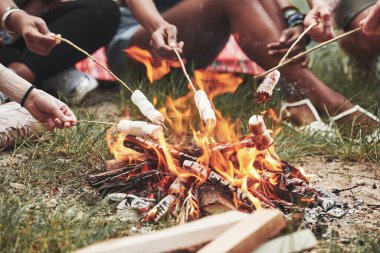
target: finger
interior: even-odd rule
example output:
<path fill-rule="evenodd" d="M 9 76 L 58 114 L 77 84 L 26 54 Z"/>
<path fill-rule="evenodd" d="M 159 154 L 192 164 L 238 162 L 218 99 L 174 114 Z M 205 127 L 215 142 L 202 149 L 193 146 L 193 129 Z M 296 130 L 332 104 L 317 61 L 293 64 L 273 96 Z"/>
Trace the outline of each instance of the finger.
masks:
<path fill-rule="evenodd" d="M 288 49 L 289 48 L 285 48 L 285 49 L 272 50 L 268 52 L 268 54 L 275 57 L 279 57 L 283 56 L 287 53 Z"/>
<path fill-rule="evenodd" d="M 279 42 L 272 42 L 268 44 L 267 45 L 267 49 L 277 49 L 281 48 L 281 43 Z"/>
<path fill-rule="evenodd" d="M 63 129 L 64 127 L 64 122 L 62 122 L 59 118 L 55 118 L 54 121 L 56 127 L 60 129 Z"/>
<path fill-rule="evenodd" d="M 321 8 L 320 11 L 321 21 L 324 26 L 331 27 L 333 22 L 332 23 L 332 18 L 330 9 L 328 8 Z"/>
<path fill-rule="evenodd" d="M 55 128 L 55 124 L 52 118 L 49 118 L 48 121 L 48 130 L 50 131 L 54 131 Z"/>
<path fill-rule="evenodd" d="M 285 30 L 287 31 L 284 31 L 281 35 L 279 39 L 279 43 L 282 44 L 286 43 L 289 38 L 290 38 L 291 34 L 289 30 Z"/>
<path fill-rule="evenodd" d="M 306 58 L 302 61 L 301 66 L 305 68 L 308 67 L 309 61 L 310 61 L 308 57 L 304 57 Z"/>
<path fill-rule="evenodd" d="M 183 52 L 184 42 L 182 41 L 178 43 L 177 44 L 177 48 L 176 48 L 178 52 L 178 53 L 182 54 Z"/>
<path fill-rule="evenodd" d="M 168 39 L 168 45 L 171 47 L 176 47 L 177 45 L 177 28 L 173 25 L 166 27 L 166 31 Z"/>

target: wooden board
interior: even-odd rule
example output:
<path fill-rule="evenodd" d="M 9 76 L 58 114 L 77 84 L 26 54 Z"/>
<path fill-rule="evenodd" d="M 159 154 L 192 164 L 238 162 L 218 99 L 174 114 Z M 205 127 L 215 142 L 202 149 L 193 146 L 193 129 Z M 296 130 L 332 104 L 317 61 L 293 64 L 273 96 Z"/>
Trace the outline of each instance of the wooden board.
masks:
<path fill-rule="evenodd" d="M 313 248 L 317 245 L 317 241 L 313 233 L 309 230 L 303 230 L 279 237 L 267 242 L 251 253 L 265 253 L 272 252 L 281 253 L 285 253 L 302 252 L 309 249 Z"/>
<path fill-rule="evenodd" d="M 250 217 L 251 215 L 236 211 L 230 211 L 224 213 L 210 216 L 184 224 L 185 225 L 170 228 L 144 235 L 140 235 L 131 237 L 126 237 L 102 242 L 77 251 L 77 253 L 118 253 L 122 252 L 135 253 L 142 253 L 144 252 L 155 253 L 171 251 L 190 247 L 208 242 L 212 240 L 217 236 L 233 226 L 235 224 Z"/>
<path fill-rule="evenodd" d="M 211 242 L 201 249 L 198 253 L 222 253 L 226 252 L 231 253 L 237 253 L 250 252 L 257 248 L 266 241 L 276 235 L 286 226 L 286 222 L 284 218 L 283 213 L 276 209 L 263 209 L 256 211 L 248 218 L 236 224 Z"/>

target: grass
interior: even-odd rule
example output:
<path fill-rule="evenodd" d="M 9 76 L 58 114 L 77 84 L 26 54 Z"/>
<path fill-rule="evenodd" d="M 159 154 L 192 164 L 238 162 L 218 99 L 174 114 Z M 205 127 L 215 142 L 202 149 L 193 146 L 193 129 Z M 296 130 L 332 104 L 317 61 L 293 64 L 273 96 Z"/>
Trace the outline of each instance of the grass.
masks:
<path fill-rule="evenodd" d="M 133 224 L 115 219 L 115 206 L 106 203 L 99 198 L 95 190 L 89 187 L 85 177 L 91 174 L 104 170 L 102 165 L 104 160 L 111 158 L 105 143 L 105 127 L 96 125 L 82 124 L 75 129 L 47 133 L 37 140 L 26 140 L 1 155 L 0 162 L 0 252 L 68 252 L 101 240 L 133 234 L 137 227 L 149 230 L 160 228 L 147 224 Z M 364 73 L 353 67 L 349 60 L 335 44 L 316 52 L 311 57 L 312 69 L 322 80 L 357 103 L 378 114 L 378 99 L 379 95 L 378 80 L 375 74 Z M 380 161 L 379 144 L 370 144 L 362 140 L 359 145 L 347 140 L 330 141 L 320 137 L 300 134 L 291 129 L 285 127 L 276 138 L 276 149 L 281 158 L 290 161 L 298 161 L 307 156 L 322 156 L 334 159 L 357 161 Z M 251 77 L 244 76 L 245 81 L 234 94 L 227 94 L 216 98 L 215 105 L 226 115 L 240 118 L 245 123 L 251 115 L 256 114 L 270 107 L 276 107 L 281 100 L 281 93 L 277 92 L 270 104 L 263 106 L 253 105 L 253 82 Z M 178 97 L 188 92 L 182 75 L 178 71 L 157 82 L 151 89 L 145 77 L 128 77 L 151 97 L 157 96 L 159 105 L 163 103 L 168 95 Z M 349 252 L 378 252 L 379 240 L 370 235 L 363 234 L 360 239 L 366 244 L 364 248 L 359 240 L 349 245 Z M 114 102 L 120 109 L 127 106 L 133 116 L 139 113 L 127 98 L 127 94 L 123 90 Z M 90 113 L 82 108 L 76 108 L 77 115 L 83 119 L 97 119 L 96 112 Z M 325 252 L 341 252 L 347 249 L 341 249 L 333 240 L 322 247 Z M 110 122 L 115 119 L 110 117 Z"/>

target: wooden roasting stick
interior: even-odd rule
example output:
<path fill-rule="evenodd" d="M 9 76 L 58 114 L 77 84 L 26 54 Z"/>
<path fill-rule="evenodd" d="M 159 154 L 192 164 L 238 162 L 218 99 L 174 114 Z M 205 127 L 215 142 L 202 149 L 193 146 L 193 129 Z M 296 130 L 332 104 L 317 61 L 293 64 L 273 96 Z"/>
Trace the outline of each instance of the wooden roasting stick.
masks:
<path fill-rule="evenodd" d="M 110 74 L 112 76 L 132 94 L 131 99 L 133 103 L 137 106 L 144 116 L 148 118 L 152 122 L 157 125 L 162 125 L 165 129 L 164 123 L 165 119 L 162 113 L 155 109 L 153 105 L 147 98 L 140 90 L 133 90 L 123 81 L 119 78 L 110 70 L 100 62 L 87 52 L 69 40 L 65 38 L 55 35 L 55 39 L 59 40 L 69 45 L 85 55 L 93 60 L 97 64 Z"/>
<path fill-rule="evenodd" d="M 250 215 L 241 212 L 233 211 L 232 211 L 210 216 L 178 226 L 143 235 L 132 236 L 101 242 L 77 251 L 77 253 L 117 253 L 121 252 L 136 253 L 147 252 L 152 253 L 167 252 L 203 244 L 213 240 L 218 235 L 222 233 L 238 222 L 248 219 Z"/>
<path fill-rule="evenodd" d="M 249 217 L 234 225 L 200 250 L 198 253 L 232 253 L 251 252 L 256 249 L 265 242 L 280 233 L 281 230 L 286 227 L 286 222 L 283 213 L 276 209 L 261 209 L 256 211 Z"/>
<path fill-rule="evenodd" d="M 216 126 L 216 117 L 215 113 L 207 96 L 207 95 L 204 90 L 197 90 L 194 85 L 186 70 L 186 68 L 182 59 L 180 55 L 175 47 L 172 47 L 172 48 L 176 55 L 181 65 L 183 72 L 195 94 L 194 98 L 195 102 L 200 114 L 201 119 L 205 122 L 206 126 L 212 129 Z"/>
<path fill-rule="evenodd" d="M 298 59 L 303 57 L 311 52 L 312 52 L 320 48 L 339 40 L 350 35 L 359 31 L 363 28 L 359 27 L 348 32 L 342 34 L 332 39 L 320 44 L 297 55 L 280 64 L 277 66 L 270 69 L 259 75 L 254 77 L 254 79 L 258 79 L 263 77 L 267 75 L 271 72 L 275 70 L 280 69 L 289 64 L 293 62 Z"/>
<path fill-rule="evenodd" d="M 320 44 L 315 47 L 308 50 L 293 57 L 286 61 L 287 58 L 292 50 L 301 39 L 306 35 L 308 31 L 312 29 L 318 23 L 314 23 L 307 28 L 305 30 L 298 38 L 289 49 L 277 66 L 265 72 L 258 76 L 255 76 L 254 79 L 258 79 L 265 76 L 264 80 L 259 86 L 255 94 L 256 102 L 260 104 L 267 103 L 270 99 L 273 93 L 273 91 L 281 76 L 278 70 L 279 69 L 289 64 L 311 52 L 340 39 L 350 35 L 360 30 L 362 28 L 358 28 L 348 32 L 340 35 L 330 40 Z"/>

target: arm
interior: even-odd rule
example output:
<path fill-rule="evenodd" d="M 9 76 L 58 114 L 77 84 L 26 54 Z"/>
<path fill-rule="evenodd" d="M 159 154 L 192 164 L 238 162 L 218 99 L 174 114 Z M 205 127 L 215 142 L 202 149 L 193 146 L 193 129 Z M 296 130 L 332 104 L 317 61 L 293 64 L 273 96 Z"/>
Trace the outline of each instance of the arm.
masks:
<path fill-rule="evenodd" d="M 147 0 L 143 1 L 139 0 L 126 0 L 126 3 L 136 18 L 147 31 L 151 35 L 151 39 L 150 44 L 155 51 L 160 55 L 164 57 L 171 57 L 173 53 L 172 47 L 176 47 L 181 54 L 182 52 L 183 42 L 177 43 L 177 29 L 174 25 L 170 24 L 161 16 L 152 0 Z"/>
<path fill-rule="evenodd" d="M 369 14 L 361 23 L 361 24 L 363 28 L 363 32 L 368 35 L 380 35 L 380 1 L 378 1 Z"/>
<path fill-rule="evenodd" d="M 74 115 L 67 105 L 41 90 L 36 89 L 32 89 L 24 102 L 24 107 L 38 120 L 43 123 L 47 123 L 50 130 L 52 130 L 56 127 L 61 128 L 74 126 L 76 123 L 76 119 Z M 20 104 L 26 93 L 32 85 L 9 69 L 0 64 L 0 91 Z"/>
<path fill-rule="evenodd" d="M 30 15 L 24 11 L 21 10 L 10 12 L 9 7 L 17 7 L 13 0 L 0 0 L 0 18 L 5 16 L 7 17 L 5 21 L 2 25 L 4 25 L 3 29 L 9 32 L 14 32 L 18 34 L 22 35 L 29 50 L 35 53 L 42 55 L 48 55 L 52 49 L 60 41 L 56 41 L 52 36 L 53 34 L 49 30 L 45 22 L 41 18 Z"/>

